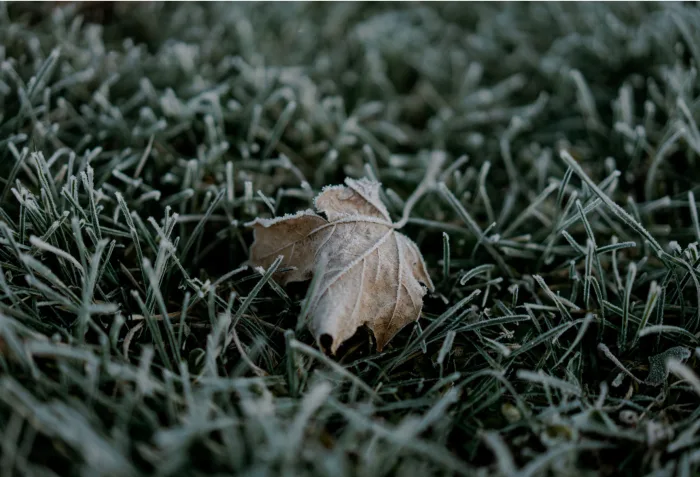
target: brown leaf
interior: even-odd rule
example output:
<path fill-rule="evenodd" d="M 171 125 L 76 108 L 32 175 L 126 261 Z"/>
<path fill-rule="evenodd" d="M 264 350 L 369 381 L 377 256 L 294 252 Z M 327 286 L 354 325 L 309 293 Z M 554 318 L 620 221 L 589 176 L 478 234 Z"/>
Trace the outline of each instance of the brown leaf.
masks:
<path fill-rule="evenodd" d="M 320 262 L 326 265 L 316 293 L 310 297 L 311 326 L 317 340 L 326 334 L 332 339 L 331 352 L 335 353 L 340 345 L 354 334 L 359 326 L 366 325 L 372 330 L 380 351 L 399 330 L 419 318 L 426 289 L 434 289 L 419 249 L 409 238 L 398 232 L 379 196 L 380 183 L 364 179 L 359 180 L 345 179 L 346 186 L 328 186 L 315 199 L 316 210 L 325 214 L 326 219 L 311 210 L 273 219 L 258 219 L 247 225 L 254 227 L 255 239 L 250 251 L 250 265 L 267 267 L 280 255 L 285 256 L 279 268 L 294 267 L 292 271 L 278 272 L 272 277 L 284 285 L 290 282 L 309 280 Z"/>

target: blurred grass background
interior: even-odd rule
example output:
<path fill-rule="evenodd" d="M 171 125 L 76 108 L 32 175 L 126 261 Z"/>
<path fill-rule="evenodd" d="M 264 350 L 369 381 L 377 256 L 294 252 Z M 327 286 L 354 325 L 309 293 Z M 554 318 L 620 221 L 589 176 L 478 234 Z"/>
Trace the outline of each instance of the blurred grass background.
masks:
<path fill-rule="evenodd" d="M 698 192 L 700 13 L 693 2 L 556 3 L 12 3 L 0 4 L 0 475 L 335 475 L 697 475 L 700 470 L 700 381 L 697 376 L 700 328 L 700 227 L 695 196 Z M 253 236 L 243 223 L 312 206 L 312 198 L 324 186 L 367 175 L 384 183 L 383 199 L 395 220 L 437 153 L 446 159 L 439 186 L 417 205 L 404 232 L 419 244 L 437 288 L 416 324 L 406 327 L 381 354 L 362 330 L 331 359 L 320 352 L 299 317 L 307 283 L 282 288 L 266 274 L 243 268 Z"/>

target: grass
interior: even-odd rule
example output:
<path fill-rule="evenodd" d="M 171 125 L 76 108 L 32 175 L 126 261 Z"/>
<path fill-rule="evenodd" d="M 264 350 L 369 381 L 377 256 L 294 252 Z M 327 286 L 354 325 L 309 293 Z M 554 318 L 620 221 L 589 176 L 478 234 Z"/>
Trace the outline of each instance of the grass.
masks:
<path fill-rule="evenodd" d="M 696 475 L 700 470 L 700 263 L 698 210 L 700 12 L 690 3 L 369 4 L 0 4 L 0 475 L 497 475 Z M 426 299 L 422 319 L 402 331 L 380 355 L 362 330 L 332 358 L 319 351 L 305 326 L 303 303 L 309 283 L 281 287 L 266 273 L 243 267 L 253 236 L 243 223 L 310 207 L 316 191 L 349 177 L 374 177 L 384 183 L 384 199 L 395 221 L 437 154 L 446 158 L 437 187 L 417 203 L 403 231 L 419 244 L 438 290 Z"/>

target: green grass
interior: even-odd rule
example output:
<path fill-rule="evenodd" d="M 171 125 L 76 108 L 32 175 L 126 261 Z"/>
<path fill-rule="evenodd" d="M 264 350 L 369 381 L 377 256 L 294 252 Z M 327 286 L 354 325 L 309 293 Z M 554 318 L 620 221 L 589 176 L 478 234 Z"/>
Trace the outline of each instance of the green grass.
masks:
<path fill-rule="evenodd" d="M 700 12 L 694 4 L 586 3 L 572 4 L 124 4 L 93 6 L 3 3 L 0 12 L 0 475 L 334 475 L 697 475 L 700 471 L 700 260 L 697 197 L 700 192 Z M 426 299 L 422 319 L 403 330 L 380 355 L 362 330 L 332 358 L 319 351 L 303 320 L 307 283 L 281 287 L 264 274 L 243 267 L 253 237 L 245 222 L 308 208 L 319 189 L 349 177 L 373 177 L 384 183 L 384 199 L 395 221 L 436 154 L 446 156 L 438 186 L 417 203 L 403 232 L 418 243 L 438 290 Z"/>

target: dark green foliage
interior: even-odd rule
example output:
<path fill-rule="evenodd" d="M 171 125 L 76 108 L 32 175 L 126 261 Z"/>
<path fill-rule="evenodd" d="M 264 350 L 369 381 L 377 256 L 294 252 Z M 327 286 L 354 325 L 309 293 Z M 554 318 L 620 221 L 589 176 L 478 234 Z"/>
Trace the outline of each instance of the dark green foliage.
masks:
<path fill-rule="evenodd" d="M 693 475 L 700 472 L 700 347 L 700 227 L 695 196 L 700 192 L 700 79 L 700 10 L 688 3 L 305 4 L 0 4 L 0 475 L 445 475 Z M 437 186 L 417 204 L 404 231 L 419 244 L 438 290 L 426 299 L 422 319 L 402 331 L 380 355 L 361 331 L 332 358 L 320 353 L 305 327 L 303 300 L 310 283 L 280 288 L 269 271 L 243 268 L 252 238 L 245 222 L 304 209 L 323 186 L 367 175 L 384 183 L 384 199 L 395 220 L 436 154 L 447 158 Z"/>

